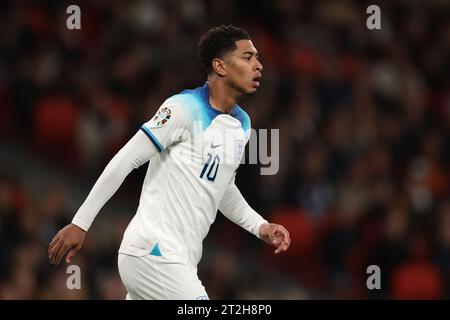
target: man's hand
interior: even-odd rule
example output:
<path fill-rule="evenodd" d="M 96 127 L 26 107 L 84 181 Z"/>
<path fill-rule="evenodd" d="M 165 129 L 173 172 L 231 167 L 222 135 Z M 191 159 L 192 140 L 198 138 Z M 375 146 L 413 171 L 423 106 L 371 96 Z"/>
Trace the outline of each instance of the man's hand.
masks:
<path fill-rule="evenodd" d="M 261 225 L 259 231 L 260 237 L 263 241 L 276 247 L 275 254 L 279 254 L 280 252 L 285 251 L 289 248 L 291 242 L 289 232 L 281 225 L 270 223 L 265 223 Z"/>
<path fill-rule="evenodd" d="M 58 232 L 54 237 L 49 245 L 48 252 L 49 259 L 51 264 L 58 265 L 67 252 L 69 252 L 66 258 L 66 262 L 70 263 L 72 259 L 78 252 L 81 248 L 84 241 L 85 236 L 86 232 L 79 227 L 73 224 L 69 224 Z"/>

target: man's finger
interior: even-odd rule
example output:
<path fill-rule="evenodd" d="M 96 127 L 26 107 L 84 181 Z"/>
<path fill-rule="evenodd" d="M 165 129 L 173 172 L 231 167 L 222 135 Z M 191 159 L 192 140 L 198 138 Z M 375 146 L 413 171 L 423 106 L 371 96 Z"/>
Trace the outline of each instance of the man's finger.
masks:
<path fill-rule="evenodd" d="M 49 245 L 49 252 L 57 242 L 59 239 L 59 234 L 56 234 L 51 241 Z"/>
<path fill-rule="evenodd" d="M 288 233 L 286 229 L 284 233 L 283 231 L 283 238 L 282 243 L 285 245 L 283 246 L 289 247 L 291 241 L 289 233 Z"/>
<path fill-rule="evenodd" d="M 286 230 L 283 235 L 284 240 L 289 247 L 291 241 L 290 237 L 289 232 L 286 231 L 288 230 Z"/>
<path fill-rule="evenodd" d="M 66 244 L 64 244 L 60 249 L 57 254 L 56 259 L 56 265 L 60 265 L 59 264 L 62 258 L 67 252 L 70 248 L 71 247 Z"/>
<path fill-rule="evenodd" d="M 281 252 L 282 248 L 282 242 L 280 242 L 280 243 L 277 247 L 275 251 L 275 254 L 277 254 Z"/>
<path fill-rule="evenodd" d="M 279 245 L 275 251 L 275 254 L 277 254 L 281 252 L 282 251 L 286 252 L 289 246 L 289 243 L 284 240 L 279 244 Z"/>
<path fill-rule="evenodd" d="M 285 234 L 285 232 L 282 228 L 278 227 L 277 229 L 276 227 L 275 234 L 277 238 L 284 238 Z"/>
<path fill-rule="evenodd" d="M 74 256 L 78 253 L 79 249 L 77 248 L 72 248 L 67 255 L 66 259 L 66 263 L 68 263 L 69 264 Z"/>
<path fill-rule="evenodd" d="M 269 235 L 272 242 L 275 243 L 277 239 L 276 232 L 276 228 L 273 228 L 270 233 Z"/>
<path fill-rule="evenodd" d="M 280 235 L 284 234 L 283 233 L 282 228 L 281 230 L 280 226 L 277 226 L 273 228 L 271 233 L 270 234 L 271 238 L 274 240 L 278 241 Z"/>
<path fill-rule="evenodd" d="M 285 246 L 280 246 L 276 249 L 275 254 L 277 254 L 283 251 L 283 252 L 287 250 Z"/>
<path fill-rule="evenodd" d="M 281 233 L 280 235 L 286 243 L 290 244 L 290 237 L 289 233 L 286 229 L 282 228 L 280 231 Z"/>
<path fill-rule="evenodd" d="M 52 249 L 49 250 L 49 255 L 50 263 L 54 264 L 55 262 L 55 257 L 56 257 L 58 252 L 65 242 L 60 239 L 55 243 L 55 244 Z"/>

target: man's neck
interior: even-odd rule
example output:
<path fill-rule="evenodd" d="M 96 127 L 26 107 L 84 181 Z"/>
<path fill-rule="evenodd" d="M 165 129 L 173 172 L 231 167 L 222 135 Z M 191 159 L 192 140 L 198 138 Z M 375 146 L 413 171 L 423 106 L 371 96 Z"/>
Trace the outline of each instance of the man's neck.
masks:
<path fill-rule="evenodd" d="M 213 77 L 214 78 L 208 78 L 209 96 L 209 102 L 213 108 L 219 110 L 224 113 L 231 113 L 232 110 L 238 99 L 238 95 L 236 91 L 228 86 L 221 80 Z"/>

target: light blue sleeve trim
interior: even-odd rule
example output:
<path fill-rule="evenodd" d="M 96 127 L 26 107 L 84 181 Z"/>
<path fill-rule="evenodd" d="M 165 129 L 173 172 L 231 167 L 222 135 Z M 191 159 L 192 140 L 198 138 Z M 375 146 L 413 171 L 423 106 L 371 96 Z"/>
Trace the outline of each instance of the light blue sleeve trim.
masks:
<path fill-rule="evenodd" d="M 157 148 L 158 152 L 162 152 L 165 148 L 164 147 L 158 140 L 151 132 L 148 128 L 143 125 L 141 128 L 142 131 L 148 136 L 151 141 L 155 146 Z"/>

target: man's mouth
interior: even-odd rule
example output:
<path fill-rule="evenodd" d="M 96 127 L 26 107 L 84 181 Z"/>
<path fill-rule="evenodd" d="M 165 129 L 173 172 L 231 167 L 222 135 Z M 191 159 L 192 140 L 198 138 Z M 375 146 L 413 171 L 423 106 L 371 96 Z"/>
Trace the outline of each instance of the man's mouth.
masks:
<path fill-rule="evenodd" d="M 261 75 L 257 75 L 259 76 L 254 77 L 252 80 L 255 87 L 259 87 L 260 85 Z"/>

